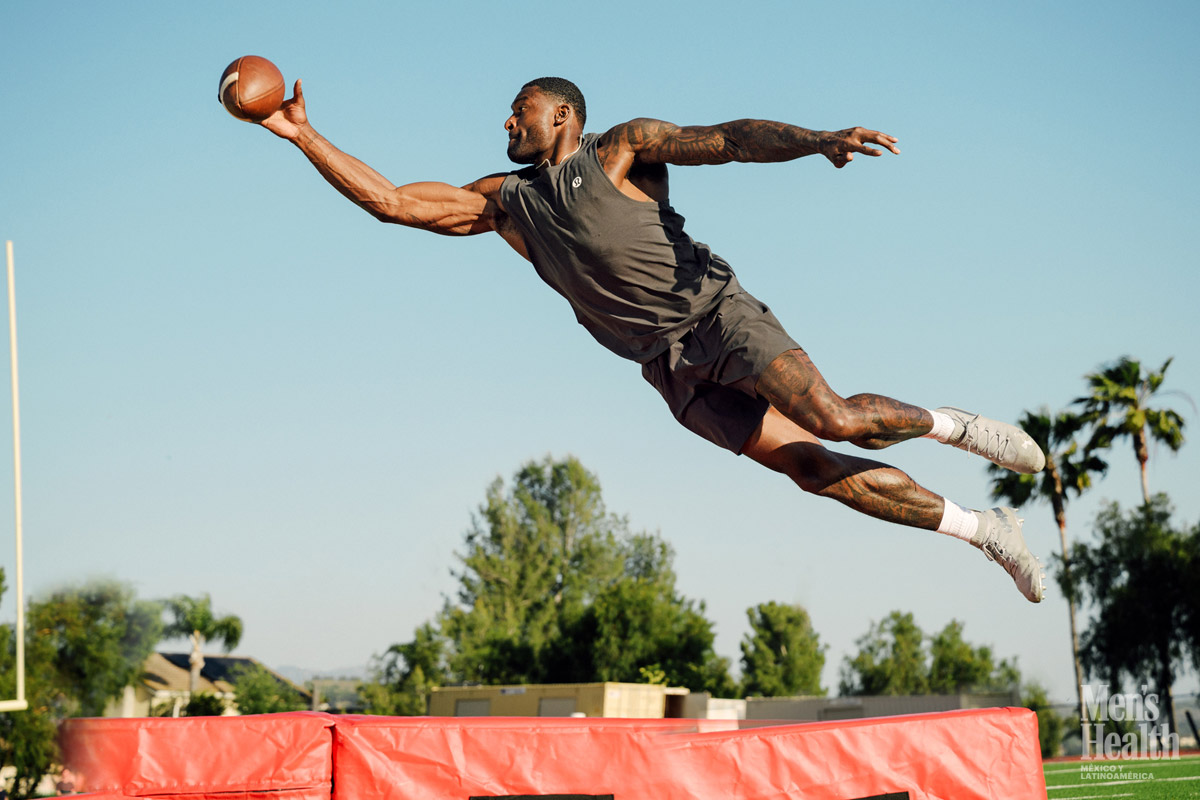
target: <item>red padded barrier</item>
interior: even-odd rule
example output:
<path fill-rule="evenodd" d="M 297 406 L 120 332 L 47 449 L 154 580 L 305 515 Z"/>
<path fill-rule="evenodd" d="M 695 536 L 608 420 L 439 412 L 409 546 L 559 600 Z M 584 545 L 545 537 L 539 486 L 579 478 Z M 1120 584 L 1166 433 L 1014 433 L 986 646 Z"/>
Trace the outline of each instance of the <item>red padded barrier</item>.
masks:
<path fill-rule="evenodd" d="M 583 794 L 612 794 L 616 783 L 622 796 L 633 798 L 625 781 L 602 781 L 605 774 L 612 777 L 641 774 L 656 769 L 655 745 L 672 731 L 695 730 L 695 721 L 526 718 L 403 718 L 355 717 L 339 719 L 336 729 L 335 800 L 358 798 L 463 798 L 492 795 Z"/>
<path fill-rule="evenodd" d="M 662 800 L 765 800 L 769 798 L 849 800 L 905 791 L 912 800 L 969 800 L 973 798 L 1046 798 L 1034 713 L 1025 709 L 987 709 L 828 723 L 813 723 L 725 732 L 687 732 L 686 721 L 674 720 L 648 725 L 647 721 L 518 719 L 340 718 L 336 726 L 335 800 L 434 798 L 465 800 L 474 797 L 575 795 Z"/>
<path fill-rule="evenodd" d="M 1047 798 L 1035 714 L 1027 709 L 983 709 L 932 714 L 797 725 L 729 734 L 702 734 L 668 740 L 663 748 L 664 762 L 674 765 L 669 783 L 660 772 L 649 777 L 641 796 L 709 798 L 804 798 L 808 800 L 843 800 L 906 792 L 912 800 L 970 800 L 976 798 Z"/>
<path fill-rule="evenodd" d="M 479 719 L 342 717 L 303 713 L 254 717 L 71 721 L 65 731 L 67 765 L 83 775 L 86 790 L 106 793 L 92 800 L 121 800 L 122 796 L 198 800 L 412 800 L 547 796 L 612 797 L 616 800 L 854 800 L 884 795 L 920 800 L 1046 798 L 1034 713 L 1025 709 L 985 709 L 899 717 L 729 730 L 730 723 L 682 720 L 639 720 L 504 718 Z"/>
<path fill-rule="evenodd" d="M 326 800 L 330 799 L 333 757 L 332 716 L 301 712 L 292 714 L 174 719 L 75 719 L 63 724 L 64 763 L 80 776 L 85 791 L 144 797 L 169 797 L 185 795 L 196 800 L 217 795 L 228 800 L 270 798 L 277 800 Z"/>

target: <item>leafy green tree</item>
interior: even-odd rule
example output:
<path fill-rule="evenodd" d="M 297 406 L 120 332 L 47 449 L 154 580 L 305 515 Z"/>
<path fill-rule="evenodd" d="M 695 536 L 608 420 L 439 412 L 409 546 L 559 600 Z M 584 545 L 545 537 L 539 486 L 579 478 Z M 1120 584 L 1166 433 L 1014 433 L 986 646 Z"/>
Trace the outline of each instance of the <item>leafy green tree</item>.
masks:
<path fill-rule="evenodd" d="M 26 670 L 25 689 L 28 708 L 21 712 L 0 713 L 0 766 L 11 767 L 16 771 L 10 792 L 14 798 L 35 797 L 37 785 L 59 759 L 59 752 L 57 744 L 58 722 L 66 716 L 62 707 L 62 698 L 49 683 L 53 673 L 53 654 L 45 641 L 29 634 L 26 638 Z M 9 698 L 15 697 L 15 637 L 12 624 L 0 625 L 0 693 Z"/>
<path fill-rule="evenodd" d="M 1046 455 L 1046 468 L 1036 475 L 1016 473 L 995 465 L 989 465 L 988 470 L 992 480 L 992 495 L 996 499 L 1019 508 L 1031 501 L 1046 501 L 1051 507 L 1060 536 L 1061 555 L 1059 565 L 1066 585 L 1072 585 L 1067 528 L 1066 506 L 1071 495 L 1078 496 L 1092 487 L 1094 477 L 1106 473 L 1107 463 L 1092 450 L 1080 448 L 1076 439 L 1088 422 L 1085 416 L 1066 411 L 1054 414 L 1044 407 L 1038 413 L 1025 411 L 1018 423 L 1034 440 Z M 1087 726 L 1086 711 L 1082 695 L 1083 675 L 1076 615 L 1076 599 L 1068 594 L 1067 601 L 1076 690 L 1082 720 Z M 1087 756 L 1088 738 L 1085 734 L 1084 748 Z"/>
<path fill-rule="evenodd" d="M 216 616 L 212 608 L 211 597 L 207 594 L 196 597 L 179 595 L 166 601 L 166 608 L 172 620 L 165 628 L 163 634 L 165 638 L 187 638 L 191 642 L 189 693 L 196 693 L 201 672 L 205 664 L 203 649 L 208 642 L 219 642 L 226 653 L 237 647 L 243 632 L 242 619 L 234 615 Z"/>
<path fill-rule="evenodd" d="M 54 687 L 54 652 L 47 638 L 35 636 L 28 627 L 25 633 L 25 696 L 29 707 L 25 711 L 0 714 L 0 766 L 12 767 L 15 771 L 10 794 L 16 798 L 34 797 L 39 782 L 49 772 L 59 756 L 57 744 L 57 724 L 66 714 L 63 707 L 65 698 Z M 12 624 L 0 625 L 0 696 L 11 698 L 16 696 L 16 632 Z M 5 592 L 4 571 L 0 567 L 0 596 Z"/>
<path fill-rule="evenodd" d="M 366 713 L 393 716 L 411 716 L 424 715 L 427 711 L 429 689 L 445 682 L 444 654 L 446 645 L 445 639 L 434 625 L 427 622 L 418 627 L 411 642 L 394 645 L 372 665 L 371 678 L 361 684 L 358 690 L 359 699 Z"/>
<path fill-rule="evenodd" d="M 1097 542 L 1093 545 L 1076 543 L 1072 550 L 1073 584 L 1062 588 L 1087 601 L 1095 612 L 1082 639 L 1081 651 L 1085 668 L 1118 686 L 1124 675 L 1136 682 L 1152 675 L 1166 711 L 1171 729 L 1177 731 L 1172 690 L 1176 677 L 1189 661 L 1200 667 L 1200 642 L 1195 637 L 1195 621 L 1200 614 L 1200 597 L 1194 580 L 1200 569 L 1200 524 L 1188 529 L 1176 529 L 1171 522 L 1172 510 L 1166 495 L 1160 494 L 1138 508 L 1124 514 L 1115 502 L 1099 513 L 1096 524 Z"/>
<path fill-rule="evenodd" d="M 486 499 L 466 536 L 466 552 L 459 557 L 464 569 L 453 574 L 460 581 L 456 604 L 446 604 L 439 626 L 450 644 L 447 655 L 448 672 L 458 680 L 485 683 L 517 683 L 546 682 L 543 666 L 547 648 L 558 639 L 564 626 L 573 624 L 604 586 L 621 573 L 621 562 L 616 540 L 626 535 L 626 521 L 605 512 L 598 481 L 573 457 L 557 463 L 548 458 L 542 462 L 530 462 L 517 471 L 510 490 L 498 479 L 488 490 Z"/>
<path fill-rule="evenodd" d="M 823 696 L 826 692 L 820 685 L 821 673 L 824 667 L 826 646 L 822 646 L 806 610 L 800 606 L 768 602 L 746 610 L 750 628 L 740 645 L 744 694 L 767 697 L 805 695 Z"/>
<path fill-rule="evenodd" d="M 931 694 L 955 694 L 973 691 L 1006 691 L 1016 689 L 1020 683 L 1020 674 L 1014 662 L 1003 658 L 997 663 L 989 646 L 974 646 L 963 640 L 962 633 L 963 623 L 953 619 L 944 629 L 930 638 L 929 645 L 930 664 L 928 685 Z"/>
<path fill-rule="evenodd" d="M 1175 410 L 1152 408 L 1150 403 L 1160 391 L 1167 370 L 1173 359 L 1169 357 L 1157 371 L 1144 370 L 1140 361 L 1124 356 L 1101 370 L 1086 376 L 1090 392 L 1074 401 L 1082 407 L 1084 417 L 1095 427 L 1087 449 L 1092 450 L 1110 447 L 1117 438 L 1130 438 L 1140 470 L 1143 499 L 1146 504 L 1151 502 L 1147 473 L 1150 441 L 1162 443 L 1175 453 L 1184 443 L 1184 420 Z"/>
<path fill-rule="evenodd" d="M 888 617 L 872 626 L 868 633 L 857 641 L 859 651 L 853 658 L 847 657 L 843 665 L 839 690 L 842 695 L 897 695 L 952 694 L 971 691 L 1015 690 L 1020 684 L 1020 674 L 1014 662 L 1003 659 L 997 662 L 989 646 L 972 646 L 962 639 L 962 623 L 953 620 L 937 634 L 927 638 L 910 614 L 893 611 Z"/>
<path fill-rule="evenodd" d="M 0 694 L 9 698 L 16 695 L 15 647 L 18 635 L 25 636 L 25 694 L 29 707 L 25 711 L 0 714 L 0 764 L 16 768 L 12 792 L 15 797 L 33 797 L 38 783 L 58 759 L 57 726 L 67 716 L 100 714 L 108 701 L 119 696 L 124 687 L 135 678 L 158 639 L 160 612 L 155 604 L 137 600 L 129 586 L 113 581 L 103 581 L 80 587 L 65 588 L 29 605 L 26 630 L 18 633 L 11 624 L 0 625 Z M 0 569 L 0 594 L 4 594 L 3 573 Z"/>
<path fill-rule="evenodd" d="M 373 711 L 424 713 L 427 688 L 442 682 L 476 682 L 485 684 L 583 682 L 605 680 L 638 681 L 646 674 L 663 674 L 671 683 L 726 696 L 734 690 L 727 662 L 714 654 L 712 624 L 704 617 L 704 606 L 682 596 L 677 589 L 671 547 L 655 535 L 629 533 L 626 519 L 606 512 L 598 480 L 573 457 L 558 462 L 549 458 L 521 466 L 509 486 L 499 479 L 492 484 L 465 538 L 465 551 L 459 555 L 458 590 L 434 621 L 419 629 L 412 643 L 393 646 L 378 662 L 375 678 L 362 688 L 363 703 Z"/>
<path fill-rule="evenodd" d="M 386 716 L 418 716 L 426 713 L 424 702 L 425 694 L 420 694 L 422 705 L 418 706 L 414 705 L 418 696 L 400 691 L 398 688 L 386 682 L 386 675 L 377 662 L 373 662 L 369 670 L 368 678 L 357 687 L 358 704 L 363 714 Z"/>
<path fill-rule="evenodd" d="M 656 536 L 641 534 L 630 537 L 623 545 L 624 572 L 600 592 L 574 625 L 565 630 L 563 652 L 577 653 L 563 678 L 578 676 L 578 680 L 639 682 L 648 671 L 660 674 L 667 684 L 720 695 L 728 694 L 731 684 L 721 678 L 723 671 L 713 650 L 714 636 L 711 622 L 704 617 L 704 605 L 682 597 L 676 589 L 672 547 Z M 587 672 L 576 671 L 582 666 Z"/>
<path fill-rule="evenodd" d="M 929 693 L 928 653 L 925 646 L 925 636 L 915 622 L 912 614 L 894 611 L 878 623 L 873 623 L 868 633 L 856 641 L 859 651 L 853 658 L 848 658 L 843 665 L 839 689 L 840 695 L 916 695 Z"/>
<path fill-rule="evenodd" d="M 238 669 L 235 674 L 234 687 L 235 702 L 239 713 L 244 715 L 275 713 L 302 710 L 306 707 L 302 695 L 293 687 L 278 678 L 259 664 L 251 663 Z"/>
<path fill-rule="evenodd" d="M 733 698 L 742 697 L 739 684 L 733 680 L 730 671 L 730 660 L 711 651 L 703 663 L 696 668 L 697 687 L 696 691 L 708 691 L 713 697 L 722 698 Z"/>
<path fill-rule="evenodd" d="M 1045 758 L 1059 756 L 1065 723 L 1063 719 L 1053 708 L 1044 687 L 1035 683 L 1031 683 L 1022 688 L 1022 706 L 1033 710 L 1037 716 L 1041 754 Z"/>
<path fill-rule="evenodd" d="M 227 707 L 225 700 L 216 694 L 207 692 L 199 692 L 191 695 L 188 702 L 181 711 L 181 716 L 187 717 L 220 716 L 224 715 Z"/>
<path fill-rule="evenodd" d="M 29 606 L 29 625 L 53 650 L 55 686 L 67 701 L 67 709 L 72 715 L 100 716 L 109 701 L 117 698 L 140 674 L 146 658 L 153 652 L 162 632 L 161 607 L 154 602 L 137 600 L 131 586 L 109 580 L 59 590 Z"/>

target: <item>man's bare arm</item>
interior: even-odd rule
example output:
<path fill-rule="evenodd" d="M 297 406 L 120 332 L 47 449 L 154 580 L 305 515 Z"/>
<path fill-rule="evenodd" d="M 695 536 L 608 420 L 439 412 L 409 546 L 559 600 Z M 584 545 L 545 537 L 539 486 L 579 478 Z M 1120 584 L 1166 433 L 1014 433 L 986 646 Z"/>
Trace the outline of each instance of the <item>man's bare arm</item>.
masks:
<path fill-rule="evenodd" d="M 343 195 L 381 221 L 400 224 L 446 235 L 469 235 L 494 230 L 493 220 L 498 208 L 493 195 L 499 189 L 497 180 L 486 178 L 462 188 L 443 183 L 425 182 L 396 186 L 368 165 L 338 149 L 313 129 L 307 119 L 301 83 L 296 81 L 294 95 L 281 109 L 260 124 L 296 145 L 326 180 Z"/>
<path fill-rule="evenodd" d="M 743 119 L 712 126 L 681 126 L 655 119 L 636 119 L 614 127 L 605 134 L 600 146 L 615 149 L 618 159 L 622 153 L 639 164 L 708 165 L 735 162 L 780 162 L 820 153 L 839 168 L 853 159 L 855 152 L 877 157 L 883 152 L 869 145 L 878 145 L 898 155 L 895 137 L 859 127 L 838 131 L 815 131 L 784 123 L 764 120 Z"/>

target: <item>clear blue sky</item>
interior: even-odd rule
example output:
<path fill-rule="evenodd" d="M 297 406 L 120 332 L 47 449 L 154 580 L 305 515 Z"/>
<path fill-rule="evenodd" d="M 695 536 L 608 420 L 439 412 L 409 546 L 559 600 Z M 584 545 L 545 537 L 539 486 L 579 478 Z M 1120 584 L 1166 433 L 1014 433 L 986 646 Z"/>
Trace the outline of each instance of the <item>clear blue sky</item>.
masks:
<path fill-rule="evenodd" d="M 861 124 L 897 135 L 903 155 L 859 160 L 840 172 L 817 158 L 786 164 L 673 169 L 673 201 L 693 235 L 732 261 L 744 285 L 767 302 L 842 394 L 875 391 L 927 406 L 959 405 L 1012 421 L 1025 409 L 1065 406 L 1084 389 L 1082 375 L 1125 353 L 1155 365 L 1174 355 L 1167 386 L 1200 398 L 1197 153 L 1200 8 L 1195 3 L 613 4 L 376 3 L 24 3 L 0 7 L 0 239 L 15 240 L 21 345 L 27 588 L 33 594 L 99 574 L 131 581 L 143 597 L 210 592 L 218 609 L 243 616 L 247 632 L 239 651 L 271 664 L 327 669 L 364 663 L 434 614 L 453 585 L 448 568 L 489 482 L 529 459 L 574 454 L 600 476 L 609 508 L 674 544 L 682 592 L 707 603 L 721 653 L 736 661 L 748 606 L 771 600 L 804 604 L 829 647 L 826 687 L 869 624 L 900 608 L 930 632 L 962 619 L 967 640 L 990 644 L 1065 701 L 1072 696 L 1066 608 L 1055 586 L 1041 607 L 1024 602 L 1001 571 L 963 543 L 863 518 L 693 437 L 677 425 L 637 369 L 592 343 L 563 301 L 495 236 L 449 239 L 380 224 L 334 193 L 291 146 L 224 113 L 215 98 L 224 65 L 245 52 L 271 57 L 290 80 L 302 76 L 314 126 L 398 183 L 430 179 L 462 183 L 508 167 L 502 124 L 517 88 L 535 75 L 564 74 L 584 89 L 593 131 L 642 115 L 695 124 L 761 116 L 821 129 Z M 990 504 L 983 461 L 921 440 L 890 449 L 884 457 L 932 489 L 972 507 Z M 1171 493 L 1182 522 L 1200 519 L 1200 446 L 1190 442 L 1179 455 L 1154 453 L 1151 488 Z M 1123 445 L 1108 479 L 1069 510 L 1072 537 L 1087 538 L 1101 501 L 1139 502 L 1133 456 Z M 1048 507 L 1027 508 L 1029 543 L 1048 562 L 1058 539 Z M 1200 429 L 1187 400 L 1173 401 Z"/>

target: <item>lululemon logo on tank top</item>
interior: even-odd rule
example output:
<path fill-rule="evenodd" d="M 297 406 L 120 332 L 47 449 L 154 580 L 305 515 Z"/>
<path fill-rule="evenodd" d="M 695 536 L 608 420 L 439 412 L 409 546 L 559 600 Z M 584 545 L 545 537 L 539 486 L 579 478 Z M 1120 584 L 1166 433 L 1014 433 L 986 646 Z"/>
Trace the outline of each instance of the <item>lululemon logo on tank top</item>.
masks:
<path fill-rule="evenodd" d="M 573 179 L 572 184 L 572 188 L 579 188 L 582 182 L 582 178 L 578 176 Z"/>

